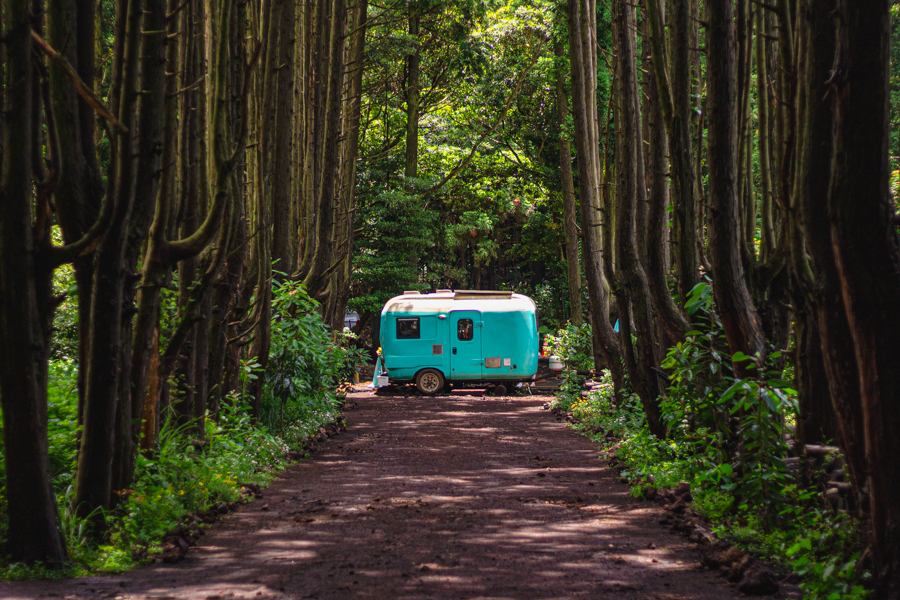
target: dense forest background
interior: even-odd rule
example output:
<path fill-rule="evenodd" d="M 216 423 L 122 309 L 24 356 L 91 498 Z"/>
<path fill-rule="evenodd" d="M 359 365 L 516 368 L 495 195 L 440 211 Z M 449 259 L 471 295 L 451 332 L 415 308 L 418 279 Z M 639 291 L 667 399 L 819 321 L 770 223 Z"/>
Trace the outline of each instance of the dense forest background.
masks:
<path fill-rule="evenodd" d="M 66 565 L 73 535 L 107 542 L 119 535 L 109 516 L 133 511 L 149 480 L 162 497 L 176 487 L 156 460 L 170 450 L 183 459 L 179 474 L 215 454 L 213 439 L 268 432 L 274 445 L 302 440 L 336 413 L 336 389 L 378 345 L 378 316 L 385 300 L 406 289 L 511 289 L 534 297 L 546 331 L 582 344 L 583 367 L 609 372 L 616 406 L 636 398 L 645 427 L 658 440 L 700 435 L 726 491 L 774 524 L 785 501 L 786 455 L 833 442 L 844 456 L 849 500 L 842 510 L 856 519 L 861 568 L 871 572 L 883 597 L 900 594 L 900 248 L 897 230 L 900 140 L 900 8 L 887 0 L 740 0 L 547 1 L 319 0 L 4 0 L 2 4 L 2 169 L 0 183 L 0 388 L 3 404 L 5 545 L 12 562 Z M 348 309 L 361 315 L 354 332 L 342 332 Z"/>

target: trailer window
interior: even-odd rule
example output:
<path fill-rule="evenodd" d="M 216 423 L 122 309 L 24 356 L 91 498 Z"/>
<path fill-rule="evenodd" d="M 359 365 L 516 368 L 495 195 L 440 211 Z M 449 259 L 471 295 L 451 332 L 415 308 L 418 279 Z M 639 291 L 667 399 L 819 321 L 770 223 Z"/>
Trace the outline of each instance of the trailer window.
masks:
<path fill-rule="evenodd" d="M 473 338 L 473 319 L 460 319 L 457 324 L 458 336 L 459 341 L 471 341 Z"/>
<path fill-rule="evenodd" d="M 397 339 L 420 339 L 420 327 L 419 318 L 397 318 Z"/>

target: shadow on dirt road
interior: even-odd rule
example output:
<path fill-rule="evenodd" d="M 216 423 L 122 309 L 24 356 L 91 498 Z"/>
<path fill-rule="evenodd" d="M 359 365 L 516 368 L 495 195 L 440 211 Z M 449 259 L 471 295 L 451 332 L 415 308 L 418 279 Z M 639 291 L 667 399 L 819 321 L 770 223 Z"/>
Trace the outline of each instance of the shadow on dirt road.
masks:
<path fill-rule="evenodd" d="M 215 524 L 181 564 L 148 566 L 127 574 L 65 581 L 0 584 L 1 598 L 138 599 L 314 598 L 419 599 L 679 599 L 726 600 L 742 596 L 719 577 L 699 567 L 696 553 L 684 539 L 666 531 L 658 524 L 661 509 L 629 497 L 627 488 L 597 458 L 596 446 L 541 409 L 543 399 L 535 397 L 490 398 L 456 395 L 444 398 L 380 397 L 367 393 L 351 395 L 346 413 L 349 431 L 328 441 L 317 455 L 286 470 L 262 497 Z"/>

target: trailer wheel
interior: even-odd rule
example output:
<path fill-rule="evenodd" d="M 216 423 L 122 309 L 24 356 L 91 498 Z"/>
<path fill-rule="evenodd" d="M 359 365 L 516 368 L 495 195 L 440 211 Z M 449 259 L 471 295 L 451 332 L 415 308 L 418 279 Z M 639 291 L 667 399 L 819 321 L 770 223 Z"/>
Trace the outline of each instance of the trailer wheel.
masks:
<path fill-rule="evenodd" d="M 493 391 L 493 395 L 498 396 L 504 396 L 507 394 L 507 390 L 505 386 L 506 385 L 500 384 L 495 387 Z"/>
<path fill-rule="evenodd" d="M 440 371 L 433 369 L 424 369 L 417 374 L 416 379 L 416 387 L 422 394 L 431 396 L 437 394 L 444 386 L 444 378 Z"/>

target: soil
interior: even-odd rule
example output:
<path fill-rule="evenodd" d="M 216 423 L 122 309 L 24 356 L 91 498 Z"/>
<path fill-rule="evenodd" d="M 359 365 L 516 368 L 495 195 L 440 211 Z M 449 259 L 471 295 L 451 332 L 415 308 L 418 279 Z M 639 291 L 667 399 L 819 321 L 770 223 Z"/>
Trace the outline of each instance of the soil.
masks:
<path fill-rule="evenodd" d="M 597 446 L 542 409 L 543 397 L 481 397 L 462 390 L 445 397 L 382 397 L 367 393 L 351 393 L 345 412 L 348 431 L 325 442 L 318 453 L 286 470 L 262 495 L 214 524 L 180 563 L 145 566 L 126 574 L 53 582 L 0 583 L 0 598 L 145 599 L 307 598 L 312 599 L 584 599 L 727 600 L 744 596 L 714 572 L 704 569 L 694 545 L 658 524 L 664 511 L 659 506 L 629 496 L 629 489 L 598 457 Z"/>

